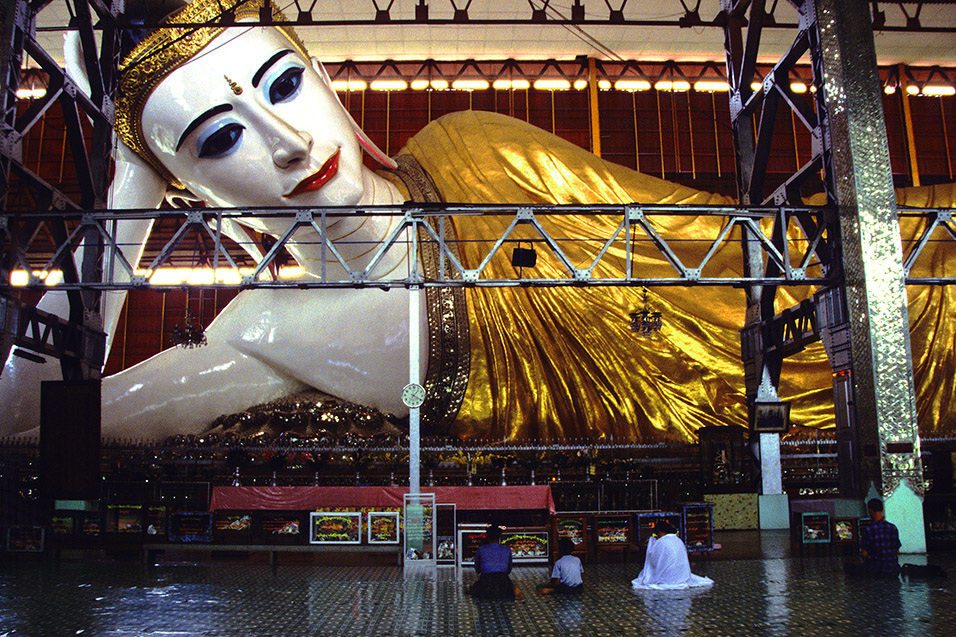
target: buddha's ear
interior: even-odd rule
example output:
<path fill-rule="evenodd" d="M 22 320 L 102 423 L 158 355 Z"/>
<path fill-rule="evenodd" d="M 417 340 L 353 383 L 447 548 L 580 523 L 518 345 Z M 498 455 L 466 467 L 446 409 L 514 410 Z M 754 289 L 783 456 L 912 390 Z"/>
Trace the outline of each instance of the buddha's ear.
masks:
<path fill-rule="evenodd" d="M 344 106 L 339 102 L 340 106 L 348 119 L 362 148 L 372 157 L 384 167 L 393 169 L 397 167 L 396 162 L 377 146 L 357 124 Z M 331 80 L 323 66 L 314 56 L 311 60 L 314 69 L 319 75 L 330 91 L 333 91 Z"/>

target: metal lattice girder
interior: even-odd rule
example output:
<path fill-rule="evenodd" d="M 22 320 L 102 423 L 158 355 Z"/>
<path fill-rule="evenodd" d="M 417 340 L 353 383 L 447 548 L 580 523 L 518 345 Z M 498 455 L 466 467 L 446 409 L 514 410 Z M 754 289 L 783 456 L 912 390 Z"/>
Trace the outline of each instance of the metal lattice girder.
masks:
<path fill-rule="evenodd" d="M 932 241 L 956 241 L 956 225 L 953 221 L 953 209 L 932 209 L 900 208 L 899 213 L 901 224 L 914 219 L 923 222 L 922 230 L 908 251 L 904 244 L 904 268 L 907 284 L 932 284 L 945 283 L 945 281 L 934 277 L 912 277 L 911 273 L 914 266 L 928 244 Z"/>
<path fill-rule="evenodd" d="M 64 269 L 85 233 L 94 233 L 117 268 L 107 268 L 104 281 L 64 281 L 57 289 L 128 289 L 149 285 L 148 276 L 160 268 L 175 265 L 198 266 L 195 235 L 213 252 L 202 256 L 204 266 L 237 270 L 242 247 L 224 236 L 223 223 L 253 217 L 268 219 L 272 228 L 288 223 L 261 260 L 242 274 L 242 287 L 406 287 L 410 285 L 457 287 L 596 285 L 792 285 L 823 284 L 825 273 L 813 256 L 830 229 L 832 216 L 825 209 L 747 208 L 704 206 L 475 206 L 417 207 L 411 204 L 403 207 L 296 209 L 204 209 L 185 211 L 48 212 L 29 215 L 31 221 L 61 229 L 56 244 L 23 243 L 21 233 L 11 232 L 18 215 L 0 215 L 1 250 L 8 262 L 40 272 Z M 353 268 L 340 252 L 346 241 L 329 239 L 329 227 L 339 218 L 360 215 L 391 216 L 398 220 L 384 241 L 364 247 L 372 256 L 362 269 Z M 473 215 L 492 215 L 510 219 L 501 234 L 469 240 L 482 246 L 482 258 L 469 268 L 459 260 L 454 242 L 438 230 L 451 222 L 464 223 Z M 111 233 L 115 221 L 150 218 L 172 235 L 160 245 L 147 245 L 148 263 L 129 264 Z M 427 243 L 433 244 L 441 255 L 439 276 L 425 280 L 417 267 L 379 279 L 374 269 L 390 251 L 409 251 L 416 258 Z M 318 273 L 312 278 L 273 280 L 266 273 L 283 255 L 283 247 L 293 246 L 320 254 Z M 772 276 L 750 277 L 715 265 L 714 255 L 742 250 L 741 235 L 752 237 L 750 248 L 774 265 Z M 539 251 L 539 268 L 515 270 L 513 276 L 492 275 L 490 265 L 508 257 L 507 249 L 526 242 Z M 549 229 L 569 216 L 601 218 L 585 238 L 563 239 Z M 708 232 L 691 238 L 681 231 L 669 230 L 666 221 L 689 218 L 704 222 Z M 657 265 L 651 273 L 633 262 L 636 249 L 654 255 Z M 820 221 L 808 235 L 797 218 L 809 214 Z M 44 281 L 32 276 L 26 287 L 46 288 Z M 231 287 L 235 284 L 213 283 L 208 287 Z"/>
<path fill-rule="evenodd" d="M 105 359 L 105 334 L 100 330 L 68 321 L 20 302 L 10 297 L 0 295 L 0 322 L 2 350 L 5 359 L 10 347 L 24 348 L 28 352 L 17 354 L 32 359 L 37 359 L 37 354 L 44 355 L 63 361 L 70 361 L 68 368 L 78 370 L 74 380 L 99 378 Z"/>
<path fill-rule="evenodd" d="M 223 268 L 236 271 L 243 267 L 244 247 L 227 238 L 222 229 L 226 222 L 252 217 L 269 220 L 272 226 L 288 223 L 259 262 L 246 266 L 236 283 L 212 282 L 207 287 L 405 287 L 419 284 L 432 287 L 558 286 L 565 285 L 754 285 L 822 285 L 827 282 L 826 269 L 814 256 L 832 230 L 832 216 L 827 209 L 741 208 L 706 206 L 533 206 L 511 207 L 478 206 L 408 207 L 367 208 L 207 209 L 176 211 L 49 212 L 29 215 L 32 223 L 51 227 L 50 235 L 61 237 L 55 245 L 24 241 L 22 232 L 12 232 L 20 216 L 10 213 L 0 215 L 0 249 L 11 267 L 32 271 L 68 270 L 74 252 L 85 233 L 92 232 L 104 246 L 106 258 L 117 266 L 107 268 L 103 282 L 66 280 L 57 289 L 130 289 L 149 285 L 149 276 L 160 268 L 176 266 Z M 329 227 L 339 218 L 358 215 L 392 216 L 399 221 L 379 244 L 365 246 L 372 256 L 364 268 L 353 268 L 341 253 L 348 240 L 329 239 Z M 907 274 L 932 242 L 956 242 L 951 209 L 906 209 L 900 216 L 901 223 L 920 225 L 904 240 Z M 450 222 L 464 223 L 473 215 L 495 215 L 509 220 L 500 234 L 473 239 L 483 246 L 482 258 L 470 268 L 461 263 L 454 243 L 439 229 Z M 161 243 L 149 242 L 147 262 L 132 264 L 127 261 L 113 235 L 114 222 L 152 217 L 167 233 Z M 442 258 L 438 277 L 424 279 L 417 267 L 379 279 L 374 268 L 392 251 L 409 251 L 416 256 L 427 243 L 434 244 Z M 267 275 L 284 257 L 285 246 L 309 246 L 320 253 L 319 273 L 314 277 L 276 281 Z M 517 270 L 508 278 L 490 275 L 490 265 L 518 243 L 535 247 L 548 275 L 541 275 L 538 268 Z M 759 275 L 721 270 L 713 265 L 715 253 L 750 250 L 769 266 Z M 548 228 L 568 215 L 599 218 L 605 221 L 586 239 L 557 239 Z M 666 220 L 679 217 L 707 219 L 711 235 L 692 237 L 666 230 Z M 655 249 L 660 266 L 651 273 L 636 266 L 633 257 L 635 248 Z M 942 276 L 912 278 L 907 283 L 956 284 L 956 272 Z M 586 262 L 575 262 L 568 251 L 589 255 Z M 32 277 L 26 287 L 47 288 L 39 278 Z M 198 261 L 196 236 L 207 249 Z"/>

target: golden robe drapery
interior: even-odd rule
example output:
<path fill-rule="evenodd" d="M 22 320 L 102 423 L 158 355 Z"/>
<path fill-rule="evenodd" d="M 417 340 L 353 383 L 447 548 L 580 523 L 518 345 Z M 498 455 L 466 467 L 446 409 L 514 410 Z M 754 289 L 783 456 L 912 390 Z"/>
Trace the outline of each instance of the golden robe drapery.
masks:
<path fill-rule="evenodd" d="M 693 441 L 698 428 L 708 425 L 745 425 L 748 419 L 738 333 L 744 322 L 744 291 L 723 287 L 663 287 L 651 290 L 650 305 L 663 313 L 664 327 L 655 338 L 641 339 L 628 330 L 627 313 L 641 305 L 639 287 L 473 288 L 467 291 L 472 360 L 467 388 L 451 434 L 457 437 L 551 441 L 559 439 L 630 442 Z M 510 204 L 734 204 L 728 199 L 648 176 L 603 160 L 543 130 L 502 115 L 469 111 L 441 117 L 413 137 L 405 148 L 431 176 L 445 203 Z M 908 289 L 920 429 L 925 434 L 956 430 L 951 404 L 953 393 L 953 292 L 947 286 Z M 833 424 L 830 367 L 819 344 L 785 360 L 779 397 L 792 402 L 791 421 L 802 426 L 827 427 Z M 594 229 L 606 236 L 619 219 L 571 215 L 550 220 L 549 234 L 560 239 L 573 264 L 591 263 Z M 512 218 L 477 216 L 458 218 L 455 225 L 464 267 L 473 268 Z M 709 245 L 723 221 L 711 217 L 673 216 L 655 222 L 662 235 Z M 649 241 L 632 245 L 632 256 L 638 276 L 668 275 L 674 271 Z M 902 203 L 910 205 L 953 205 L 953 189 L 934 188 L 904 192 Z M 920 272 L 943 273 L 953 248 L 943 243 L 921 259 Z M 715 254 L 710 271 L 742 272 L 738 249 L 726 249 Z M 787 308 L 813 292 L 809 287 L 779 289 L 777 309 Z M 505 254 L 491 264 L 490 277 L 514 277 L 513 267 Z M 553 260 L 539 258 L 535 277 L 564 276 Z M 607 263 L 623 262 L 626 246 L 610 250 Z M 904 224 L 903 233 L 916 233 L 918 224 Z"/>

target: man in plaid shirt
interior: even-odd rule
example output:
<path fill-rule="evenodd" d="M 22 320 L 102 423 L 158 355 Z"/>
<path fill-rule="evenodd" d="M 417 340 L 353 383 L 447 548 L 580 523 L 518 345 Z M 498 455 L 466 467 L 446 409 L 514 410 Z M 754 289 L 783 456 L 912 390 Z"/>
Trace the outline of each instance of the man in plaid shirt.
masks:
<path fill-rule="evenodd" d="M 895 576 L 899 574 L 898 553 L 901 546 L 897 527 L 885 520 L 883 501 L 873 498 L 867 502 L 868 513 L 873 522 L 865 527 L 860 534 L 860 545 L 864 574 L 871 576 Z"/>

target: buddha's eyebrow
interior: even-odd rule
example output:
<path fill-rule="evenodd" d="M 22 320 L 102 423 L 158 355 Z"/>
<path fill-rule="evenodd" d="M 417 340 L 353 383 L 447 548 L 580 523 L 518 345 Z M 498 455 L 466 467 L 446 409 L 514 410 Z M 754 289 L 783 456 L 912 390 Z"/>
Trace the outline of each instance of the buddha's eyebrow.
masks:
<path fill-rule="evenodd" d="M 176 151 L 178 152 L 189 134 L 207 120 L 219 114 L 231 111 L 233 107 L 229 104 L 221 104 L 206 111 L 193 120 L 184 130 L 177 144 Z"/>
<path fill-rule="evenodd" d="M 279 60 L 286 55 L 294 52 L 288 49 L 279 51 L 275 54 L 260 67 L 252 77 L 252 87 L 257 88 L 261 80 L 266 71 Z"/>

